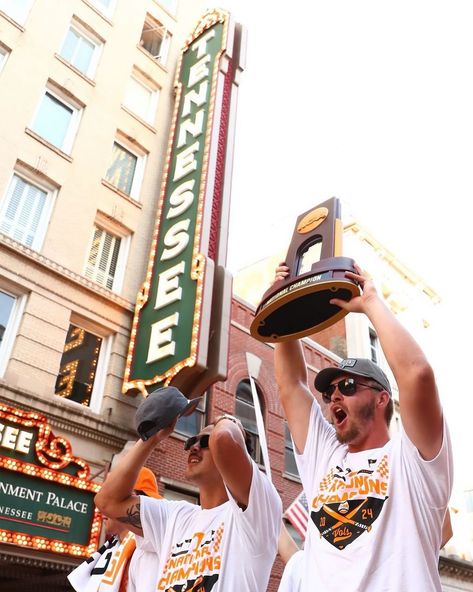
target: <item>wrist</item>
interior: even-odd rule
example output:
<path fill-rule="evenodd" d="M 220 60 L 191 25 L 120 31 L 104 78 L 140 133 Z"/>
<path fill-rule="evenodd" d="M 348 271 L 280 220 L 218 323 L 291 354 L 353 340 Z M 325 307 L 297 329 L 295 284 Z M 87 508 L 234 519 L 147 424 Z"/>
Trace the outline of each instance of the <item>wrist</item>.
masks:
<path fill-rule="evenodd" d="M 363 304 L 363 312 L 371 319 L 381 312 L 384 313 L 384 311 L 389 309 L 384 299 L 383 299 L 376 293 L 374 293 L 365 300 Z"/>
<path fill-rule="evenodd" d="M 158 433 L 154 434 L 145 440 L 140 438 L 136 443 L 137 444 L 140 455 L 144 455 L 147 457 L 158 444 L 164 439 L 161 434 Z"/>
<path fill-rule="evenodd" d="M 215 426 L 221 421 L 225 419 L 231 421 L 236 424 L 240 423 L 239 422 L 239 420 L 235 417 L 232 415 L 228 414 L 224 414 L 220 416 L 219 416 L 214 423 L 214 427 Z"/>
<path fill-rule="evenodd" d="M 216 427 L 219 422 L 223 420 L 227 420 L 232 422 L 233 423 L 238 427 L 242 434 L 244 439 L 246 440 L 246 435 L 247 437 L 246 431 L 240 419 L 230 414 L 224 414 L 220 416 L 219 416 L 214 423 L 214 427 Z"/>

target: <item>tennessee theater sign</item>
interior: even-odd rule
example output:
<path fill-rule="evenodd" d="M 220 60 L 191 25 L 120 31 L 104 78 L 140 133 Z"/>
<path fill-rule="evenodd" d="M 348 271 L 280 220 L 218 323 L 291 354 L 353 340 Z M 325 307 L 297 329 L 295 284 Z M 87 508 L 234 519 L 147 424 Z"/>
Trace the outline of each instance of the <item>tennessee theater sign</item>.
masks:
<path fill-rule="evenodd" d="M 95 493 L 100 489 L 100 485 L 91 481 L 89 467 L 83 460 L 73 456 L 70 444 L 66 439 L 54 436 L 44 416 L 35 412 L 28 412 L 0 404 L 0 543 L 4 543 L 51 553 L 81 557 L 89 557 L 97 548 L 101 524 L 101 516 L 95 508 L 93 500 Z"/>
<path fill-rule="evenodd" d="M 199 394 L 210 384 L 226 374 L 231 295 L 231 278 L 225 269 L 228 218 L 236 100 L 241 64 L 241 29 L 226 11 L 212 10 L 205 14 L 182 49 L 176 76 L 176 97 L 168 150 L 157 211 L 157 218 L 145 282 L 137 298 L 123 388 L 124 392 L 140 392 L 145 396 L 154 388 L 172 383 L 191 396 Z"/>

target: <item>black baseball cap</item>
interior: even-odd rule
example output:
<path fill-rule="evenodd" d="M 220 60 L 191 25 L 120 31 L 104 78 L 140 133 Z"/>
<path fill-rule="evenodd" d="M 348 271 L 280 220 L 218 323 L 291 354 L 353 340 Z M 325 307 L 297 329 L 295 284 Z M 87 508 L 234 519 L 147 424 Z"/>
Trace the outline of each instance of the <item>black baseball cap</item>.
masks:
<path fill-rule="evenodd" d="M 152 392 L 139 406 L 136 412 L 135 421 L 136 429 L 141 439 L 145 441 L 160 430 L 172 424 L 175 419 L 182 416 L 189 415 L 195 410 L 202 398 L 198 397 L 190 400 L 177 388 L 172 386 L 158 389 Z"/>
<path fill-rule="evenodd" d="M 320 371 L 315 378 L 314 385 L 319 392 L 324 392 L 335 377 L 345 374 L 369 378 L 375 381 L 379 384 L 392 396 L 391 386 L 387 377 L 383 370 L 376 364 L 369 359 L 363 358 L 349 358 L 341 361 L 339 366 L 326 368 Z"/>

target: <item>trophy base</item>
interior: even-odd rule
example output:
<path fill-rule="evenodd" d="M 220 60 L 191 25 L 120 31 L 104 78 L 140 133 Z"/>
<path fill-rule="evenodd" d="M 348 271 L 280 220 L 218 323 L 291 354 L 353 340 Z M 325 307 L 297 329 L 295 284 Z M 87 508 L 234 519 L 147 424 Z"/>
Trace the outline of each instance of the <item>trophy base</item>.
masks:
<path fill-rule="evenodd" d="M 316 333 L 330 326 L 346 316 L 347 312 L 336 305 L 330 304 L 330 300 L 335 298 L 347 301 L 361 293 L 357 284 L 345 277 L 345 270 L 353 270 L 350 259 L 338 257 L 331 260 L 343 261 L 345 269 L 327 270 L 327 260 L 323 262 L 325 271 L 314 275 L 314 269 L 321 266 L 315 263 L 311 272 L 292 279 L 291 283 L 283 283 L 275 290 L 274 286 L 266 293 L 262 302 L 255 313 L 255 317 L 250 327 L 251 335 L 256 339 L 263 342 L 279 342 L 296 339 Z"/>

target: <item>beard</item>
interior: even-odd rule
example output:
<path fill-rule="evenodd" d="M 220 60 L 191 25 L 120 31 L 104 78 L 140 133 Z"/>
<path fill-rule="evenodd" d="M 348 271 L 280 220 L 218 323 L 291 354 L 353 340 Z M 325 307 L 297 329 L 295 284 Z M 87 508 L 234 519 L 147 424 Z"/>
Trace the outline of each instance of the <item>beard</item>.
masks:
<path fill-rule="evenodd" d="M 367 421 L 372 419 L 374 417 L 376 402 L 374 398 L 369 402 L 367 403 L 359 409 L 357 411 L 353 418 L 349 419 L 350 424 L 347 429 L 347 430 L 342 433 L 336 432 L 337 441 L 342 444 L 346 444 L 358 438 L 362 432 L 362 424 Z"/>

